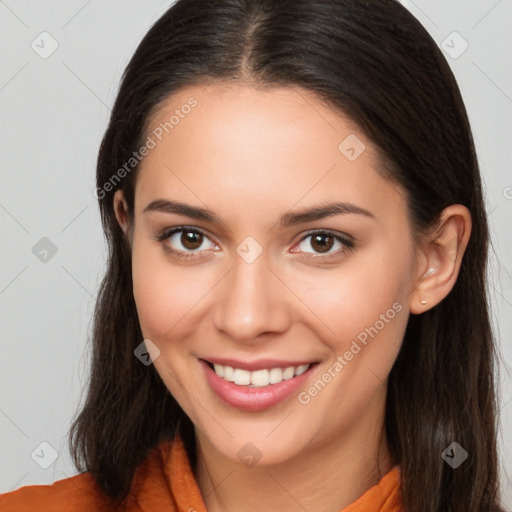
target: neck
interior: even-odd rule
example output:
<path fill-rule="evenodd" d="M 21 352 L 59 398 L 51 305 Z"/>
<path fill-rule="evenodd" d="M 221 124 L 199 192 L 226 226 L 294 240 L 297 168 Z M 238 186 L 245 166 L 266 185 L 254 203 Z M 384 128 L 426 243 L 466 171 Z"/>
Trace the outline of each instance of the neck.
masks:
<path fill-rule="evenodd" d="M 249 467 L 220 454 L 204 435 L 196 430 L 197 456 L 195 475 L 208 512 L 230 512 L 244 510 L 254 512 L 293 511 L 314 510 L 318 512 L 329 512 L 342 510 L 355 501 L 393 468 L 384 431 L 383 416 L 379 420 L 365 421 L 363 426 L 359 424 L 340 434 L 334 435 L 323 444 L 276 465 L 261 467 L 257 465 Z"/>

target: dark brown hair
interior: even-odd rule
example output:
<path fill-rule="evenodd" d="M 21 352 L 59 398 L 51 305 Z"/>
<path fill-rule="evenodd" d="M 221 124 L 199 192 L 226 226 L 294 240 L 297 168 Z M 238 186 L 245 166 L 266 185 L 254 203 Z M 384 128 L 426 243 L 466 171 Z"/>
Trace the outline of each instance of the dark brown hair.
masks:
<path fill-rule="evenodd" d="M 395 0 L 179 0 L 149 29 L 126 68 L 99 153 L 97 165 L 97 188 L 103 226 L 109 247 L 108 265 L 97 300 L 92 337 L 92 368 L 86 399 L 70 430 L 70 445 L 76 467 L 92 472 L 104 493 L 120 501 L 127 496 L 137 464 L 162 440 L 180 434 L 184 439 L 193 467 L 195 463 L 193 425 L 170 394 L 152 365 L 144 366 L 132 353 L 142 340 L 132 289 L 130 248 L 116 220 L 113 208 L 113 193 L 121 187 L 132 212 L 137 166 L 112 185 L 112 177 L 146 141 L 148 121 L 166 99 L 189 84 L 235 81 L 264 86 L 297 86 L 310 90 L 335 109 L 349 116 L 378 148 L 390 179 L 396 180 L 407 193 L 411 222 L 418 234 L 434 226 L 442 210 L 450 204 L 464 204 L 472 214 L 472 231 L 456 284 L 444 300 L 424 314 L 410 316 L 401 350 L 389 376 L 385 426 L 392 457 L 401 466 L 403 499 L 406 510 L 413 512 L 481 512 L 493 510 L 498 497 L 496 431 L 495 347 L 489 320 L 486 278 L 488 231 L 478 164 L 468 118 L 457 83 L 441 51 L 422 25 Z M 454 440 L 470 454 L 467 461 L 453 470 L 440 455 Z"/>

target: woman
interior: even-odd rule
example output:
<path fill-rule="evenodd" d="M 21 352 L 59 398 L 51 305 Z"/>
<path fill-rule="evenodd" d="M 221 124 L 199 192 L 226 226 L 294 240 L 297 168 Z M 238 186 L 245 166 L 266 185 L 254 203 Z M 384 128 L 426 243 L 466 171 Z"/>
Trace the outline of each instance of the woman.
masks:
<path fill-rule="evenodd" d="M 92 373 L 86 402 L 71 429 L 71 448 L 81 474 L 48 486 L 28 486 L 1 497 L 1 510 L 121 510 L 256 511 L 260 510 L 478 512 L 498 509 L 494 353 L 485 288 L 488 234 L 480 177 L 468 119 L 457 84 L 440 50 L 419 22 L 395 0 L 358 1 L 178 0 L 147 33 L 127 67 L 99 153 L 96 190 L 110 253 L 95 315 Z"/>

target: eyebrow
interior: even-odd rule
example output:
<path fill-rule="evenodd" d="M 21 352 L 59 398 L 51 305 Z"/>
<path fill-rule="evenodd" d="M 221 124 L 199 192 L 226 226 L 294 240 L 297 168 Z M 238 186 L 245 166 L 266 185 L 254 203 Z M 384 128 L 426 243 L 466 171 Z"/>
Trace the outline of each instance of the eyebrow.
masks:
<path fill-rule="evenodd" d="M 336 202 L 310 208 L 305 208 L 297 211 L 284 214 L 279 221 L 280 227 L 287 227 L 318 220 L 336 215 L 353 214 L 361 215 L 375 219 L 375 216 L 370 212 L 362 208 L 347 202 Z M 183 215 L 195 219 L 204 221 L 221 226 L 229 230 L 225 222 L 213 212 L 207 209 L 190 205 L 176 201 L 162 199 L 158 199 L 153 201 L 144 208 L 143 212 L 159 212 Z"/>

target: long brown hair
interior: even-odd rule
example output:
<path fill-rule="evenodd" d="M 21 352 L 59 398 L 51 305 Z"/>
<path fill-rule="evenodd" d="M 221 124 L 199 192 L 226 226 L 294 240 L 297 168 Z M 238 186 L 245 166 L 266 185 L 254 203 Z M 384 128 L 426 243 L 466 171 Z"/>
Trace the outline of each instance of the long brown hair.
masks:
<path fill-rule="evenodd" d="M 195 464 L 193 425 L 164 385 L 153 366 L 145 366 L 133 355 L 142 338 L 132 291 L 130 249 L 113 213 L 113 193 L 122 188 L 132 213 L 137 166 L 130 158 L 146 141 L 148 122 L 164 100 L 187 85 L 220 81 L 242 81 L 260 85 L 299 86 L 314 92 L 318 97 L 356 122 L 379 150 L 389 176 L 406 190 L 411 221 L 418 234 L 433 226 L 446 205 L 464 204 L 472 214 L 472 232 L 455 286 L 441 303 L 420 316 L 411 315 L 400 353 L 390 373 L 385 425 L 391 454 L 402 469 L 402 492 L 405 509 L 412 512 L 481 512 L 493 510 L 498 497 L 496 434 L 495 346 L 489 320 L 486 280 L 488 233 L 479 169 L 469 122 L 457 83 L 440 49 L 420 23 L 395 0 L 178 0 L 147 32 L 125 70 L 98 157 L 96 191 L 109 250 L 108 264 L 98 297 L 92 335 L 92 368 L 86 399 L 70 430 L 70 446 L 77 469 L 90 471 L 106 494 L 120 501 L 128 495 L 134 471 L 144 456 L 163 439 L 172 439 L 178 432 L 184 438 L 191 462 Z M 468 460 L 453 470 L 440 455 L 454 441 L 469 454 Z"/>

